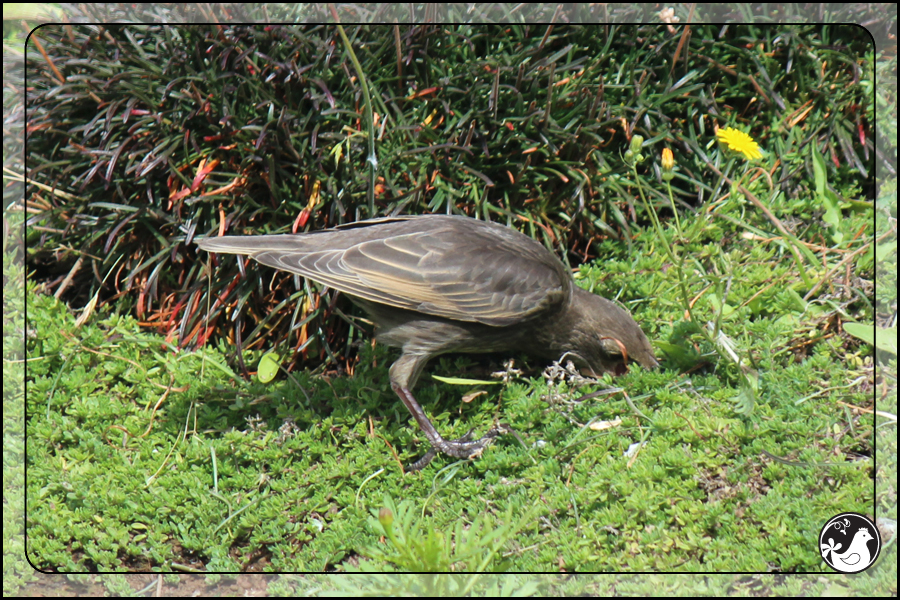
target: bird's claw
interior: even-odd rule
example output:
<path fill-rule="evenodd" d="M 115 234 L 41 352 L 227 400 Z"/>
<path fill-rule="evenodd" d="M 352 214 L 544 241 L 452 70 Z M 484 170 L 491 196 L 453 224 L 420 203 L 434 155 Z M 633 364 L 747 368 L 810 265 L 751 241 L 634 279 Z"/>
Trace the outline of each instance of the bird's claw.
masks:
<path fill-rule="evenodd" d="M 514 431 L 507 424 L 498 424 L 489 431 L 480 439 L 471 442 L 471 437 L 474 429 L 458 439 L 450 441 L 439 438 L 429 451 L 419 459 L 406 467 L 406 471 L 417 471 L 423 469 L 436 457 L 439 452 L 455 458 L 472 459 L 479 457 L 487 446 L 500 434 Z"/>

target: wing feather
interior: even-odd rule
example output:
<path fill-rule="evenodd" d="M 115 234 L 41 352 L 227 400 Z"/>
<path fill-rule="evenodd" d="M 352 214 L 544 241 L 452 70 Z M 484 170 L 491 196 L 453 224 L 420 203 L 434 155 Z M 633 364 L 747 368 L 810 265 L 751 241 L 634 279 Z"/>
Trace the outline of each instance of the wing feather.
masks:
<path fill-rule="evenodd" d="M 352 226 L 308 234 L 209 238 L 198 243 L 204 250 L 248 255 L 265 265 L 295 273 L 365 300 L 456 320 L 503 326 L 527 320 L 569 299 L 572 292 L 572 279 L 563 264 L 548 250 L 532 239 L 510 228 L 463 217 L 425 216 L 356 223 Z"/>

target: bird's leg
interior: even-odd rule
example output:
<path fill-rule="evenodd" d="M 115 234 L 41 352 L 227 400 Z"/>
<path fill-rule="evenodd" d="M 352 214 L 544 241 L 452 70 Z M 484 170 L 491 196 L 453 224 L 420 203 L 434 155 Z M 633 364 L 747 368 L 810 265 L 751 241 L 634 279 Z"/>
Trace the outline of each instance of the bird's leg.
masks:
<path fill-rule="evenodd" d="M 391 387 L 405 405 L 432 446 L 431 450 L 420 459 L 410 465 L 407 469 L 413 471 L 423 468 L 440 452 L 456 458 L 473 458 L 479 456 L 489 442 L 500 434 L 510 430 L 508 426 L 502 424 L 494 427 L 479 440 L 471 441 L 471 431 L 457 440 L 448 441 L 441 437 L 410 391 L 431 355 L 404 353 L 390 368 Z"/>
<path fill-rule="evenodd" d="M 480 455 L 484 449 L 495 437 L 510 430 L 506 424 L 500 424 L 494 427 L 478 440 L 471 441 L 472 430 L 457 440 L 448 441 L 441 437 L 411 393 L 409 389 L 392 383 L 392 387 L 408 409 L 431 444 L 432 448 L 423 457 L 406 467 L 406 471 L 417 471 L 428 465 L 438 452 L 457 458 L 471 459 Z"/>

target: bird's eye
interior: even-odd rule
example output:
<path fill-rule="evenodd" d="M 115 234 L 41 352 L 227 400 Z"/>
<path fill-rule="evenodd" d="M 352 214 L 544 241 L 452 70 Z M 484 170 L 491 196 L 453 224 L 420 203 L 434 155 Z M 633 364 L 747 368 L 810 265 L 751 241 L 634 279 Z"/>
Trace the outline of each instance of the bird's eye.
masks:
<path fill-rule="evenodd" d="M 600 342 L 601 347 L 605 354 L 612 356 L 619 357 L 623 356 L 623 345 L 617 339 L 606 337 L 601 339 Z"/>

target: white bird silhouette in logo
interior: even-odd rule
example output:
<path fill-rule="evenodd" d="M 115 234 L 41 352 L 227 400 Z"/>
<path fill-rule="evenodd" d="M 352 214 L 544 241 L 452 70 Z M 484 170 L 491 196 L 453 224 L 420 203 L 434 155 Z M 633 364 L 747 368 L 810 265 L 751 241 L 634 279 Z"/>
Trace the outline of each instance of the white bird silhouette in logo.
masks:
<path fill-rule="evenodd" d="M 854 572 L 868 565 L 871 559 L 871 555 L 867 545 L 868 541 L 874 539 L 871 533 L 865 528 L 861 528 L 854 536 L 848 549 L 840 554 L 836 551 L 841 548 L 841 544 L 835 544 L 833 539 L 829 538 L 828 544 L 823 546 L 823 557 L 830 551 L 832 554 L 832 562 L 838 568 L 844 567 L 846 570 Z"/>

